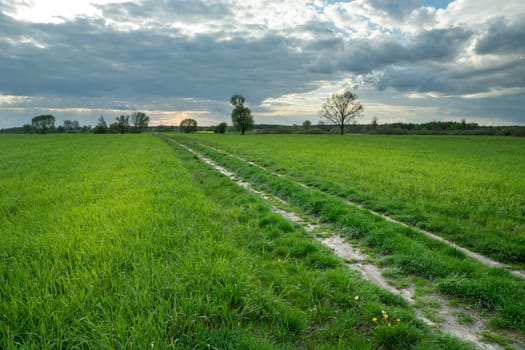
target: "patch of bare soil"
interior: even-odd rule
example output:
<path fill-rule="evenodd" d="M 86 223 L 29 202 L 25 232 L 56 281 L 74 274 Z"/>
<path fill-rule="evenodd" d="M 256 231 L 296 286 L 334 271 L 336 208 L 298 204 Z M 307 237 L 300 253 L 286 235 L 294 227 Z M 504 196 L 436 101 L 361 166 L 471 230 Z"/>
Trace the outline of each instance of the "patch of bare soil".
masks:
<path fill-rule="evenodd" d="M 460 323 L 456 315 L 462 314 L 463 310 L 459 308 L 448 306 L 448 300 L 440 296 L 435 295 L 427 296 L 433 299 L 439 304 L 438 313 L 439 322 L 433 322 L 427 318 L 422 310 L 418 310 L 418 317 L 430 326 L 457 337 L 472 342 L 478 349 L 489 350 L 500 350 L 504 348 L 496 344 L 482 342 L 482 333 L 485 328 L 479 318 L 473 319 L 473 321 L 468 323 Z M 368 257 L 356 248 L 352 246 L 339 236 L 335 235 L 328 238 L 318 240 L 333 250 L 335 254 L 344 259 L 358 261 L 348 263 L 349 268 L 360 272 L 363 277 L 382 288 L 399 295 L 409 303 L 413 305 L 416 301 L 413 286 L 399 289 L 389 284 L 382 274 L 383 270 L 375 265 L 368 263 L 363 263 Z"/>

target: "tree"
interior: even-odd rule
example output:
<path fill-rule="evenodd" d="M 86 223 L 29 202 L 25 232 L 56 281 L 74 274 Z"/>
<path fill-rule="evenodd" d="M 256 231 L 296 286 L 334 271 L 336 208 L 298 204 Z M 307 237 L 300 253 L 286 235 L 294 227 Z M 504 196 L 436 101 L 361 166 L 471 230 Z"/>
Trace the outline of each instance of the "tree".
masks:
<path fill-rule="evenodd" d="M 311 126 L 312 124 L 310 120 L 305 120 L 302 125 L 305 130 L 308 130 Z"/>
<path fill-rule="evenodd" d="M 64 126 L 62 126 L 64 130 L 71 130 L 73 129 L 72 125 L 72 121 L 70 120 L 64 120 L 63 125 Z"/>
<path fill-rule="evenodd" d="M 119 133 L 118 124 L 117 122 L 115 122 L 111 123 L 108 127 L 108 133 L 110 133 L 114 134 Z"/>
<path fill-rule="evenodd" d="M 24 124 L 23 127 L 23 132 L 25 133 L 32 134 L 34 131 L 34 127 L 30 124 Z"/>
<path fill-rule="evenodd" d="M 189 133 L 196 132 L 197 130 L 197 121 L 193 119 L 189 118 L 182 120 L 180 124 L 180 130 L 185 133 Z"/>
<path fill-rule="evenodd" d="M 231 114 L 232 118 L 232 122 L 235 128 L 240 131 L 243 136 L 248 129 L 249 130 L 253 128 L 254 122 L 250 109 L 244 106 L 245 99 L 243 96 L 235 94 L 231 97 L 230 102 L 234 107 Z"/>
<path fill-rule="evenodd" d="M 363 107 L 359 101 L 357 95 L 348 89 L 340 93 L 335 93 L 331 95 L 323 105 L 319 114 L 330 122 L 339 126 L 341 135 L 344 135 L 344 126 L 356 121 L 356 117 L 363 111 Z"/>
<path fill-rule="evenodd" d="M 222 122 L 216 126 L 214 130 L 215 134 L 216 133 L 224 134 L 226 132 L 227 128 L 227 124 L 226 122 Z"/>
<path fill-rule="evenodd" d="M 377 117 L 373 117 L 371 120 L 371 126 L 373 130 L 374 128 L 374 131 L 377 127 L 378 123 L 378 119 Z"/>
<path fill-rule="evenodd" d="M 133 125 L 134 131 L 138 133 L 142 132 L 144 129 L 148 127 L 149 117 L 145 113 L 141 112 L 134 112 L 131 116 L 130 118 Z"/>
<path fill-rule="evenodd" d="M 80 125 L 78 121 L 74 120 L 75 121 L 68 120 L 64 120 L 62 128 L 66 131 L 76 130 L 80 129 Z"/>
<path fill-rule="evenodd" d="M 128 131 L 129 131 L 129 115 L 122 115 L 118 117 L 116 117 L 116 128 L 118 132 L 122 134 Z"/>
<path fill-rule="evenodd" d="M 36 131 L 37 131 L 43 134 L 47 133 L 48 130 L 54 128 L 55 117 L 51 115 L 40 115 L 32 118 L 32 125 Z"/>
<path fill-rule="evenodd" d="M 93 133 L 98 134 L 104 134 L 108 132 L 108 126 L 102 115 L 98 120 L 98 122 L 94 129 L 93 128 Z"/>

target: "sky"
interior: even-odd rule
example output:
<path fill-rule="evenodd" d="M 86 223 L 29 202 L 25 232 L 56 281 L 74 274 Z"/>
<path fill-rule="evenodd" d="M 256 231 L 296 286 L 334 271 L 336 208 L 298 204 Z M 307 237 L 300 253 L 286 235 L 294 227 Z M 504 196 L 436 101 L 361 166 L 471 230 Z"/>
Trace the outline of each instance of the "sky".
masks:
<path fill-rule="evenodd" d="M 195 118 L 200 125 L 231 124 L 229 98 L 236 93 L 244 96 L 257 124 L 301 124 L 305 119 L 317 124 L 322 103 L 333 93 L 350 88 L 357 94 L 365 110 L 356 122 L 365 124 L 375 117 L 379 123 L 465 120 L 485 125 L 525 125 L 525 2 L 521 0 L 402 0 L 286 0 L 0 0 L 0 129 L 28 124 L 33 116 L 53 113 L 59 126 L 64 119 L 77 120 L 83 125 L 95 125 L 101 115 L 110 124 L 119 115 L 142 111 L 150 115 L 150 125 L 178 125 L 183 118 Z"/>

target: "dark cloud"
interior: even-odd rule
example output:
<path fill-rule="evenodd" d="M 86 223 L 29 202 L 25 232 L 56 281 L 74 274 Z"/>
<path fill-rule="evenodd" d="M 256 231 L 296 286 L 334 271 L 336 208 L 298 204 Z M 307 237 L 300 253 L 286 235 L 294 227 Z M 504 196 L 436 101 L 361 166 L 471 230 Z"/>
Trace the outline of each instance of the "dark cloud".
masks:
<path fill-rule="evenodd" d="M 272 33 L 256 40 L 236 36 L 226 41 L 220 37 L 205 35 L 185 36 L 175 30 L 158 32 L 145 30 L 119 31 L 107 26 L 100 20 L 78 19 L 64 24 L 33 24 L 16 22 L 10 23 L 23 27 L 22 32 L 30 32 L 33 39 L 46 47 L 40 48 L 31 43 L 0 42 L 0 68 L 7 73 L 0 76 L 0 87 L 3 92 L 16 95 L 31 95 L 48 94 L 78 96 L 99 96 L 109 93 L 122 97 L 167 96 L 225 99 L 234 91 L 241 91 L 258 102 L 269 96 L 277 96 L 292 91 L 300 92 L 310 88 L 309 84 L 316 78 L 313 74 L 305 75 L 300 68 L 308 58 L 294 49 L 298 44 L 295 40 Z"/>
<path fill-rule="evenodd" d="M 454 27 L 446 29 L 437 29 L 424 31 L 417 35 L 411 44 L 407 46 L 409 58 L 414 57 L 418 60 L 445 61 L 450 61 L 456 58 L 457 55 L 462 52 L 472 35 L 473 34 L 469 31 L 459 27 Z"/>
<path fill-rule="evenodd" d="M 519 22 L 509 23 L 507 19 L 503 17 L 499 17 L 499 18 L 491 22 L 487 29 L 486 33 L 479 39 L 476 45 L 476 52 L 480 54 L 523 54 L 525 51 L 525 22 Z"/>
<path fill-rule="evenodd" d="M 167 25 L 176 20 L 193 21 L 201 21 L 231 16 L 232 10 L 224 4 L 216 1 L 182 0 L 172 1 L 164 0 L 160 1 L 156 0 L 146 0 L 139 4 L 131 2 L 103 5 L 96 6 L 103 11 L 104 16 L 116 21 L 128 21 L 133 18 L 139 21 L 146 21 L 150 20 L 162 25 L 163 20 Z"/>
<path fill-rule="evenodd" d="M 433 63 L 419 64 L 397 68 L 389 67 L 377 75 L 369 78 L 381 91 L 389 88 L 393 88 L 399 91 L 412 92 L 436 92 L 445 95 L 470 95 L 488 92 L 492 90 L 525 87 L 525 62 L 521 58 L 521 62 L 515 61 L 479 68 Z"/>
<path fill-rule="evenodd" d="M 9 40 L 15 40 L 17 39 L 26 32 L 22 26 L 16 21 L 2 12 L 2 6 L 6 5 L 0 5 L 0 31 L 3 35 L 0 35 L 0 42 L 5 42 Z"/>
<path fill-rule="evenodd" d="M 218 114 L 228 114 L 229 104 L 221 105 L 234 93 L 242 93 L 254 107 L 266 98 L 315 90 L 323 82 L 340 82 L 348 79 L 359 80 L 381 91 L 412 92 L 437 92 L 446 96 L 470 95 L 489 92 L 493 89 L 520 91 L 525 85 L 525 66 L 523 56 L 525 37 L 525 21 L 508 22 L 505 17 L 471 26 L 463 24 L 428 30 L 422 28 L 409 32 L 391 28 L 392 24 L 411 19 L 424 10 L 418 0 L 402 1 L 369 0 L 368 4 L 386 16 L 389 28 L 381 27 L 377 19 L 362 19 L 366 25 L 350 34 L 319 12 L 318 17 L 296 26 L 281 24 L 271 27 L 267 21 L 241 17 L 262 9 L 249 4 L 236 8 L 233 1 L 190 0 L 166 1 L 149 0 L 97 6 L 103 17 L 80 17 L 57 24 L 18 21 L 6 15 L 13 12 L 20 0 L 5 0 L 0 6 L 0 94 L 41 97 L 38 102 L 49 101 L 49 105 L 119 109 L 110 106 L 164 110 L 178 108 L 193 110 L 192 103 Z M 489 53 L 490 63 L 480 60 Z M 363 32 L 364 28 L 375 31 L 374 35 Z M 153 101 L 162 101 L 162 107 L 157 107 Z M 477 64 L 468 64 L 471 57 Z"/>
<path fill-rule="evenodd" d="M 401 1 L 395 0 L 367 0 L 370 5 L 397 20 L 402 20 L 409 15 L 415 10 L 421 7 L 420 0 L 405 0 Z"/>
<path fill-rule="evenodd" d="M 385 68 L 391 65 L 409 64 L 422 61 L 447 62 L 454 60 L 468 42 L 472 34 L 461 28 L 450 28 L 448 29 L 438 29 L 422 32 L 403 45 L 398 38 L 391 38 L 384 40 L 377 40 L 373 41 L 366 39 L 347 41 L 335 38 L 311 42 L 308 47 L 317 50 L 325 49 L 322 55 L 317 57 L 310 66 L 313 71 L 324 72 L 346 71 L 359 74 L 365 74 Z"/>
<path fill-rule="evenodd" d="M 29 5 L 30 3 L 29 1 L 19 0 L 3 0 L 0 4 L 0 12 L 4 12 L 9 13 L 14 12 L 17 6 L 22 5 Z"/>

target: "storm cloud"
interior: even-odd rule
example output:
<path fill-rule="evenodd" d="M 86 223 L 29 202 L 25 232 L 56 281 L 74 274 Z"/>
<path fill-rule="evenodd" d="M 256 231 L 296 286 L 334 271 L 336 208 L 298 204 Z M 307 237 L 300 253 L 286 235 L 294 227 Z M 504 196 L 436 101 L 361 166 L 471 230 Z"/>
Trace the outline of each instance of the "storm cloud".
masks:
<path fill-rule="evenodd" d="M 522 43 L 525 39 L 524 13 L 502 11 L 480 21 L 451 21 L 455 14 L 474 0 L 456 0 L 445 9 L 424 8 L 419 1 L 360 0 L 328 2 L 294 0 L 284 3 L 280 1 L 252 2 L 230 1 L 161 1 L 145 0 L 124 2 L 100 1 L 91 5 L 89 15 L 60 13 L 47 21 L 34 20 L 22 10 L 32 7 L 28 1 L 6 1 L 0 7 L 0 114 L 22 115 L 25 107 L 28 117 L 37 109 L 53 108 L 76 113 L 81 109 L 86 119 L 107 111 L 123 108 L 143 108 L 150 111 L 153 121 L 166 118 L 154 111 L 173 112 L 172 122 L 177 122 L 177 113 L 192 111 L 208 117 L 208 122 L 228 121 L 228 98 L 235 93 L 244 94 L 259 116 L 282 116 L 281 123 L 293 123 L 303 118 L 315 116 L 328 90 L 350 85 L 358 87 L 364 104 L 385 103 L 397 95 L 401 97 L 416 93 L 438 106 L 447 98 L 465 99 L 462 108 L 445 114 L 458 119 L 468 114 L 469 118 L 476 117 L 475 99 L 490 99 L 492 107 L 511 99 L 521 101 L 525 87 L 525 74 Z M 515 107 L 504 121 L 524 123 L 524 107 Z M 302 104 L 295 115 L 282 107 L 295 99 Z M 0 127 L 10 126 L 22 117 L 0 118 Z M 303 96 L 312 96 L 312 108 L 306 112 Z M 435 119 L 436 115 L 421 115 L 420 121 Z M 468 102 L 473 104 L 472 111 L 467 110 Z M 485 118 L 490 110 L 478 115 Z M 495 106 L 493 113 L 502 116 Z"/>

